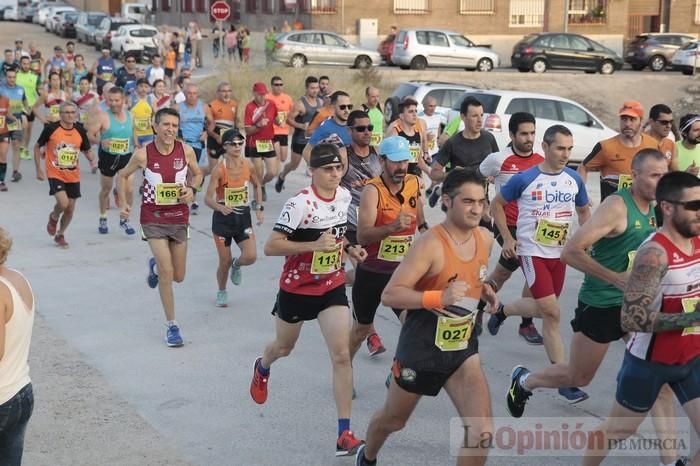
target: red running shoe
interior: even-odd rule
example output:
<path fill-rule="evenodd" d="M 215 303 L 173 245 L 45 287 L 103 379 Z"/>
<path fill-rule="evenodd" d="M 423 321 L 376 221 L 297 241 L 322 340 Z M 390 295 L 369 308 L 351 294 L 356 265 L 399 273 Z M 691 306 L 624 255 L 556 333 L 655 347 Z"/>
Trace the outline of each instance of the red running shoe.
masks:
<path fill-rule="evenodd" d="M 254 372 L 253 377 L 250 388 L 250 394 L 254 401 L 258 404 L 263 404 L 266 402 L 268 394 L 267 385 L 269 373 L 267 377 L 263 377 L 260 373 L 258 369 L 259 365 L 261 364 L 262 358 L 258 357 L 254 364 Z"/>
<path fill-rule="evenodd" d="M 54 219 L 52 214 L 49 214 L 49 219 L 46 227 L 47 231 L 50 236 L 54 236 L 56 235 L 57 227 L 58 220 Z"/>
<path fill-rule="evenodd" d="M 360 440 L 355 437 L 353 432 L 349 430 L 344 430 L 340 436 L 337 441 L 336 450 L 336 457 L 345 456 L 351 456 L 356 453 L 358 449 L 365 442 Z"/>
<path fill-rule="evenodd" d="M 385 352 L 386 350 L 378 334 L 374 333 L 369 335 L 366 341 L 367 342 L 367 346 L 370 356 L 375 356 Z"/>
<path fill-rule="evenodd" d="M 58 247 L 59 247 L 63 249 L 67 249 L 69 246 L 64 237 L 64 235 L 55 235 L 54 240 Z"/>

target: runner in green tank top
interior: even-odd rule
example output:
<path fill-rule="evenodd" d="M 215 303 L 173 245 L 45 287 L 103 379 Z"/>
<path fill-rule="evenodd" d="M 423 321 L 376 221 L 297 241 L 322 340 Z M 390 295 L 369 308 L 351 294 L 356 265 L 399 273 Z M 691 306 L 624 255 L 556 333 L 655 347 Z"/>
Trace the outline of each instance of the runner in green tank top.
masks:
<path fill-rule="evenodd" d="M 657 182 L 668 170 L 665 156 L 655 149 L 643 149 L 636 154 L 632 163 L 632 188 L 621 190 L 605 199 L 591 217 L 567 242 L 561 255 L 562 261 L 586 274 L 579 295 L 579 303 L 571 324 L 574 331 L 568 364 L 555 364 L 535 373 L 531 373 L 525 368 L 514 390 L 523 406 L 535 388 L 585 387 L 591 382 L 605 356 L 609 343 L 625 337 L 620 325 L 620 319 L 623 291 L 626 285 L 631 254 L 635 252 L 642 242 L 657 229 L 653 206 Z M 673 394 L 668 386 L 664 386 L 652 411 L 660 440 L 669 436 L 663 432 L 674 432 L 673 420 L 663 419 L 673 417 Z M 659 453 L 663 464 L 673 463 L 677 460 L 675 450 L 664 450 Z"/>

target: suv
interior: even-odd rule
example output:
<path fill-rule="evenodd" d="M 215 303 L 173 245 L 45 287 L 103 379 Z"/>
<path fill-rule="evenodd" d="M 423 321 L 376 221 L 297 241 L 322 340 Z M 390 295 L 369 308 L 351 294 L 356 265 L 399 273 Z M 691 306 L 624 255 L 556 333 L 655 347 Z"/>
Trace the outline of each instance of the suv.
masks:
<path fill-rule="evenodd" d="M 569 164 L 574 165 L 580 164 L 598 142 L 602 140 L 613 136 L 618 133 L 608 127 L 589 110 L 574 101 L 557 96 L 506 90 L 473 90 L 466 93 L 453 105 L 448 117 L 448 122 L 460 117 L 459 110 L 463 99 L 469 96 L 474 97 L 482 103 L 484 111 L 483 128 L 493 133 L 500 148 L 506 147 L 510 142 L 508 124 L 511 114 L 518 112 L 529 112 L 537 118 L 537 140 L 534 147 L 539 149 L 543 133 L 547 128 L 556 124 L 561 124 L 570 129 L 573 135 L 574 145 Z"/>
<path fill-rule="evenodd" d="M 455 67 L 481 71 L 490 71 L 500 65 L 500 57 L 488 47 L 477 45 L 459 33 L 444 30 L 420 29 L 399 30 L 394 46 L 390 61 L 404 69 L 424 69 L 428 66 Z"/>
<path fill-rule="evenodd" d="M 651 70 L 656 72 L 664 70 L 671 61 L 675 52 L 689 43 L 695 41 L 695 37 L 684 34 L 660 33 L 649 33 L 637 35 L 629 44 L 625 54 L 625 62 L 629 63 L 634 70 L 641 70 L 648 66 Z"/>
<path fill-rule="evenodd" d="M 157 52 L 157 45 L 154 38 L 158 33 L 158 29 L 154 26 L 138 24 L 121 26 L 112 36 L 112 44 L 111 55 L 116 58 L 117 57 L 123 58 L 128 54 L 135 56 L 139 59 L 149 61 Z"/>
<path fill-rule="evenodd" d="M 88 45 L 94 43 L 94 32 L 101 22 L 107 15 L 104 13 L 91 11 L 93 12 L 81 12 L 76 25 L 76 33 L 78 42 L 84 42 Z"/>
<path fill-rule="evenodd" d="M 474 89 L 468 86 L 457 84 L 437 82 L 413 81 L 401 84 L 385 102 L 384 107 L 384 115 L 386 123 L 390 123 L 398 118 L 398 106 L 401 100 L 406 97 L 413 97 L 418 103 L 418 112 L 420 113 L 423 109 L 422 101 L 428 96 L 436 98 L 437 104 L 436 112 L 446 117 L 450 109 L 456 101 L 460 101 L 465 92 Z"/>
<path fill-rule="evenodd" d="M 95 30 L 94 34 L 95 40 L 95 49 L 97 50 L 106 49 L 111 50 L 111 37 L 122 25 L 136 24 L 136 20 L 117 17 L 105 17 L 100 24 Z"/>

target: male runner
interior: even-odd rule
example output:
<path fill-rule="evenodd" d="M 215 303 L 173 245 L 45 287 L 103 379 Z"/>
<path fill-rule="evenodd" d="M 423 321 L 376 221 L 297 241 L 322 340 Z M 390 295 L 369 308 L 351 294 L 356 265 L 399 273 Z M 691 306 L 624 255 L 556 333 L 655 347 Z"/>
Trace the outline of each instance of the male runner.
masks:
<path fill-rule="evenodd" d="M 678 151 L 678 169 L 700 177 L 700 115 L 694 114 L 687 114 L 682 117 L 679 123 L 679 127 L 681 134 L 682 140 L 676 143 Z"/>
<path fill-rule="evenodd" d="M 647 133 L 655 139 L 658 143 L 658 149 L 667 159 L 670 170 L 673 171 L 677 170 L 677 148 L 671 132 L 674 120 L 672 111 L 666 104 L 657 104 L 652 106 L 649 113 L 648 128 Z"/>
<path fill-rule="evenodd" d="M 623 297 L 620 323 L 622 331 L 631 332 L 621 368 L 618 374 L 616 398 L 609 416 L 597 429 L 605 435 L 604 441 L 596 445 L 590 445 L 582 464 L 588 466 L 599 465 L 606 455 L 611 440 L 625 439 L 635 432 L 654 404 L 663 385 L 670 385 L 698 435 L 700 428 L 700 290 L 697 274 L 700 257 L 700 179 L 685 172 L 670 172 L 659 180 L 656 190 L 656 200 L 660 204 L 664 219 L 663 226 L 640 247 L 636 255 Z M 700 463 L 700 455 L 695 454 L 692 465 Z"/>
<path fill-rule="evenodd" d="M 93 65 L 91 69 L 92 74 L 96 77 L 96 88 L 98 95 L 103 96 L 103 86 L 107 83 L 113 81 L 115 70 L 115 62 L 110 54 L 110 50 L 106 48 L 102 48 L 101 55 Z"/>
<path fill-rule="evenodd" d="M 214 125 L 213 129 L 208 130 L 207 148 L 209 159 L 209 171 L 211 171 L 222 154 L 221 138 L 224 132 L 230 129 L 238 127 L 237 115 L 238 109 L 238 102 L 232 96 L 232 89 L 230 83 L 223 81 L 218 83 L 216 91 L 216 98 L 209 103 L 210 110 L 212 114 Z"/>
<path fill-rule="evenodd" d="M 493 238 L 490 231 L 479 226 L 482 210 L 487 206 L 483 179 L 475 173 L 465 170 L 452 170 L 443 183 L 442 201 L 446 214 L 446 219 L 418 239 L 393 274 L 382 295 L 382 304 L 398 309 L 408 309 L 398 342 L 387 399 L 383 407 L 372 416 L 367 432 L 367 443 L 357 451 L 356 466 L 374 465 L 380 449 L 390 434 L 402 429 L 423 395 L 436 396 L 444 386 L 460 417 L 472 419 L 471 424 L 465 424 L 465 443 L 481 445 L 477 440 L 492 431 L 490 396 L 478 353 L 478 337 L 472 332 L 477 303 L 481 298 L 493 306 L 498 306 L 498 299 L 490 286 L 484 286 Z M 489 450 L 482 448 L 478 457 L 474 451 L 457 458 L 457 465 L 484 465 Z"/>
<path fill-rule="evenodd" d="M 365 94 L 367 102 L 362 104 L 363 111 L 369 116 L 370 121 L 374 128 L 372 131 L 372 136 L 370 142 L 371 145 L 377 147 L 382 140 L 384 132 L 384 117 L 380 102 L 380 91 L 377 87 L 369 86 L 365 90 Z"/>
<path fill-rule="evenodd" d="M 24 138 L 23 128 L 29 113 L 27 97 L 23 87 L 19 86 L 16 81 L 17 72 L 12 69 L 7 71 L 6 78 L 6 84 L 0 88 L 0 95 L 8 96 L 10 112 L 14 117 L 14 121 L 8 121 L 9 125 L 10 138 L 13 152 L 13 170 L 11 180 L 13 182 L 19 182 L 22 178 L 21 172 L 19 171 L 21 159 L 26 158 L 22 156 L 21 145 Z"/>
<path fill-rule="evenodd" d="M 305 93 L 294 105 L 287 117 L 287 124 L 294 128 L 291 147 L 292 151 L 291 159 L 283 168 L 275 184 L 275 189 L 278 193 L 281 192 L 284 186 L 285 177 L 297 168 L 302 158 L 302 154 L 309 139 L 306 135 L 306 131 L 314 117 L 323 105 L 323 99 L 318 97 L 319 90 L 318 79 L 312 76 L 308 76 L 305 81 Z"/>
<path fill-rule="evenodd" d="M 424 128 L 418 118 L 417 105 L 417 101 L 410 97 L 402 99 L 398 106 L 398 119 L 391 123 L 387 128 L 385 133 L 385 137 L 396 135 L 403 137 L 409 142 L 409 149 L 411 153 L 411 158 L 408 173 L 421 177 L 423 171 L 430 174 L 430 169 L 424 159 L 423 155 L 426 151 L 427 143 L 427 138 L 424 133 Z"/>
<path fill-rule="evenodd" d="M 5 179 L 7 167 L 7 155 L 9 147 L 10 137 L 8 126 L 8 122 L 15 119 L 10 112 L 10 108 L 9 97 L 0 94 L 0 192 L 6 192 L 8 189 L 5 183 Z"/>
<path fill-rule="evenodd" d="M 437 100 L 431 96 L 426 96 L 423 100 L 423 111 L 418 114 L 418 118 L 425 123 L 426 147 L 428 155 L 431 160 L 438 153 L 439 149 L 438 141 L 443 127 L 446 125 L 446 118 L 441 114 L 436 112 L 437 104 Z"/>
<path fill-rule="evenodd" d="M 151 86 L 145 78 L 140 78 L 136 84 L 136 89 L 135 98 L 130 110 L 133 119 L 134 139 L 134 144 L 136 148 L 143 147 L 154 139 L 154 135 L 152 125 L 152 121 L 153 109 L 151 105 L 149 96 L 151 90 Z"/>
<path fill-rule="evenodd" d="M 277 109 L 277 114 L 274 120 L 274 143 L 275 151 L 280 162 L 283 163 L 287 160 L 289 145 L 288 141 L 289 137 L 289 126 L 287 123 L 287 116 L 291 111 L 294 105 L 293 99 L 287 94 L 282 91 L 284 83 L 281 77 L 274 75 L 271 79 L 271 93 L 267 94 L 266 98 L 274 103 Z"/>
<path fill-rule="evenodd" d="M 31 110 L 38 98 L 38 93 L 41 82 L 41 75 L 31 70 L 31 63 L 29 57 L 22 57 L 20 60 L 20 67 L 16 75 L 16 81 L 17 85 L 23 88 L 27 101 L 26 106 L 29 112 L 26 119 L 23 134 L 23 138 L 20 150 L 21 158 L 29 160 L 32 158 L 28 149 L 30 141 L 32 126 L 35 116 Z"/>
<path fill-rule="evenodd" d="M 309 155 L 314 146 L 318 144 L 333 144 L 338 148 L 344 168 L 347 168 L 347 148 L 352 142 L 347 126 L 347 120 L 353 108 L 349 95 L 343 91 L 336 91 L 331 96 L 331 102 L 334 108 L 334 112 L 332 117 L 325 120 L 313 133 L 309 139 L 309 141 L 302 154 L 305 160 L 309 160 Z"/>
<path fill-rule="evenodd" d="M 333 386 L 338 418 L 338 436 L 335 456 L 346 456 L 354 454 L 361 443 L 350 429 L 350 419 L 352 399 L 352 369 L 348 345 L 351 330 L 342 258 L 344 248 L 349 255 L 361 260 L 365 252 L 361 247 L 343 247 L 346 228 L 346 213 L 351 200 L 350 192 L 339 186 L 344 169 L 338 149 L 331 144 L 320 144 L 313 149 L 310 158 L 312 184 L 287 201 L 265 245 L 265 254 L 269 256 L 285 256 L 285 263 L 279 283 L 280 288 L 274 308 L 276 333 L 275 340 L 266 346 L 263 356 L 256 359 L 250 389 L 253 400 L 259 404 L 265 403 L 268 395 L 267 387 L 271 365 L 278 359 L 289 355 L 298 338 L 304 321 L 317 320 L 329 351 L 333 368 Z"/>
<path fill-rule="evenodd" d="M 142 148 L 136 149 L 129 163 L 119 172 L 119 202 L 122 220 L 128 221 L 131 207 L 126 195 L 131 189 L 129 185 L 136 170 L 143 170 L 144 177 L 140 216 L 142 238 L 147 241 L 153 255 L 149 260 L 148 285 L 152 288 L 158 287 L 167 322 L 166 343 L 168 347 L 178 347 L 184 344 L 175 316 L 175 307 L 172 282 L 180 283 L 185 279 L 187 244 L 189 233 L 189 204 L 193 200 L 196 187 L 201 185 L 203 178 L 193 149 L 177 140 L 180 116 L 176 110 L 164 107 L 154 115 L 155 140 Z"/>
<path fill-rule="evenodd" d="M 276 155 L 273 142 L 274 136 L 274 121 L 278 113 L 277 107 L 273 102 L 266 99 L 268 91 L 264 83 L 256 82 L 253 86 L 253 100 L 246 105 L 244 115 L 244 121 L 246 136 L 246 142 L 245 157 L 249 158 L 254 167 L 262 186 L 263 202 L 267 200 L 265 185 L 279 173 L 279 161 Z"/>
<path fill-rule="evenodd" d="M 80 187 L 80 179 L 79 156 L 81 151 L 91 163 L 94 158 L 88 137 L 82 126 L 75 124 L 78 117 L 78 108 L 73 102 L 65 102 L 61 104 L 59 112 L 60 120 L 54 123 L 50 123 L 45 126 L 34 147 L 34 156 L 38 180 L 43 180 L 48 176 L 49 188 L 49 194 L 55 197 L 56 202 L 50 214 L 46 228 L 49 235 L 53 236 L 55 244 L 62 248 L 69 248 L 64 235 L 73 217 L 76 201 L 81 196 Z M 41 158 L 45 159 L 46 173 L 41 167 Z"/>
<path fill-rule="evenodd" d="M 320 95 L 329 95 L 331 94 L 330 89 L 330 78 L 327 76 L 323 75 L 318 78 L 319 87 L 319 91 Z"/>
<path fill-rule="evenodd" d="M 100 211 L 98 230 L 101 235 L 109 232 L 107 220 L 107 210 L 109 206 L 109 196 L 113 187 L 115 175 L 129 163 L 134 147 L 133 137 L 134 133 L 133 121 L 131 113 L 124 109 L 124 91 L 119 87 L 111 87 L 107 95 L 108 111 L 99 113 L 94 123 L 88 125 L 92 144 L 99 144 L 98 157 L 98 168 L 100 172 L 100 189 L 98 200 Z M 122 217 L 119 226 L 128 235 L 135 235 L 135 229 Z M 133 180 L 129 180 L 127 187 L 128 191 L 124 193 L 125 198 L 130 206 L 133 201 Z"/>
<path fill-rule="evenodd" d="M 489 322 L 489 331 L 494 334 L 493 327 L 500 326 L 508 315 L 543 318 L 543 341 L 548 358 L 552 364 L 565 363 L 564 349 L 559 330 L 560 310 L 558 299 L 563 288 L 566 266 L 560 259 L 561 251 L 567 240 L 575 213 L 578 215 L 579 224 L 584 224 L 590 215 L 590 207 L 585 185 L 577 173 L 566 166 L 573 148 L 573 137 L 569 129 L 561 125 L 553 125 L 545 131 L 542 144 L 544 159 L 540 164 L 513 176 L 500 190 L 493 201 L 492 210 L 497 228 L 504 241 L 502 252 L 505 258 L 519 258 L 532 298 L 523 298 L 512 304 L 505 306 L 501 305 Z M 516 241 L 509 230 L 504 206 L 513 201 L 517 201 L 518 209 Z M 559 388 L 559 394 L 573 404 L 588 398 L 586 394 L 577 387 Z"/>

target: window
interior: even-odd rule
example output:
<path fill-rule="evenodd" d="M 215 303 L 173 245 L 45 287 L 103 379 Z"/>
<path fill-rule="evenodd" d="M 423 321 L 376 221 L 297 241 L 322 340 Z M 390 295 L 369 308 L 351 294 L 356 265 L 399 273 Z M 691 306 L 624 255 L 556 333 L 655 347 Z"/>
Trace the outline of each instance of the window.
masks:
<path fill-rule="evenodd" d="M 444 106 L 443 101 L 445 97 L 445 90 L 439 89 L 435 90 L 433 90 L 427 93 L 425 97 L 431 97 L 435 99 L 437 103 L 438 106 Z"/>
<path fill-rule="evenodd" d="M 341 39 L 333 35 L 329 34 L 323 34 L 324 41 L 325 45 L 336 47 L 343 47 L 345 46 L 345 42 Z"/>
<path fill-rule="evenodd" d="M 207 13 L 207 9 L 206 0 L 195 0 L 195 11 L 199 13 Z"/>
<path fill-rule="evenodd" d="M 518 112 L 530 112 L 529 104 L 527 99 L 519 98 L 514 98 L 510 103 L 506 109 L 504 114 L 509 114 L 511 115 Z"/>
<path fill-rule="evenodd" d="M 395 14 L 424 14 L 429 13 L 429 0 L 393 0 L 393 10 Z"/>
<path fill-rule="evenodd" d="M 191 12 L 193 11 L 192 6 L 192 0 L 181 0 L 181 11 L 184 12 Z"/>
<path fill-rule="evenodd" d="M 170 10 L 170 0 L 160 0 L 161 2 L 161 11 L 162 11 L 166 12 Z"/>
<path fill-rule="evenodd" d="M 458 46 L 463 47 L 472 47 L 476 45 L 468 39 L 460 35 L 451 35 L 450 37 L 453 43 Z"/>
<path fill-rule="evenodd" d="M 416 31 L 416 38 L 418 43 L 422 45 L 428 45 L 429 43 L 428 36 L 428 32 L 426 31 Z"/>
<path fill-rule="evenodd" d="M 495 11 L 494 0 L 460 0 L 460 14 L 467 15 L 487 15 L 494 14 Z"/>
<path fill-rule="evenodd" d="M 560 102 L 559 104 L 564 122 L 567 123 L 590 127 L 601 128 L 590 115 L 583 109 L 577 106 L 567 102 Z"/>
<path fill-rule="evenodd" d="M 448 41 L 446 36 L 442 33 L 431 31 L 428 32 L 429 42 L 431 46 L 445 47 L 449 47 Z"/>
<path fill-rule="evenodd" d="M 541 27 L 544 23 L 544 18 L 545 0 L 510 0 L 510 27 Z"/>
<path fill-rule="evenodd" d="M 301 10 L 306 13 L 336 13 L 337 9 L 337 0 L 298 0 L 301 6 Z"/>
<path fill-rule="evenodd" d="M 606 22 L 607 14 L 607 0 L 569 0 L 568 20 L 569 24 L 603 24 Z"/>
<path fill-rule="evenodd" d="M 587 51 L 592 46 L 584 38 L 574 35 L 570 35 L 572 36 L 568 36 L 570 48 L 577 51 Z"/>
<path fill-rule="evenodd" d="M 246 12 L 249 13 L 257 13 L 257 0 L 246 0 Z"/>
<path fill-rule="evenodd" d="M 451 107 L 457 103 L 461 104 L 462 97 L 464 96 L 464 90 L 454 90 L 456 89 L 449 90 L 449 89 L 445 91 L 445 97 L 443 100 L 443 107 Z"/>
<path fill-rule="evenodd" d="M 302 43 L 308 44 L 323 45 L 323 41 L 321 35 L 317 33 L 308 33 L 304 34 L 300 34 L 292 37 L 290 40 Z"/>
<path fill-rule="evenodd" d="M 559 120 L 557 106 L 557 102 L 553 100 L 543 99 L 532 99 L 531 101 L 533 108 L 533 113 L 536 118 L 540 118 L 552 120 Z"/>
<path fill-rule="evenodd" d="M 551 36 L 549 43 L 549 47 L 554 48 L 565 49 L 569 49 L 569 41 L 567 40 L 567 36 L 561 35 L 554 35 L 556 36 Z"/>
<path fill-rule="evenodd" d="M 261 8 L 263 13 L 270 14 L 274 13 L 274 0 L 262 0 L 262 3 Z"/>

